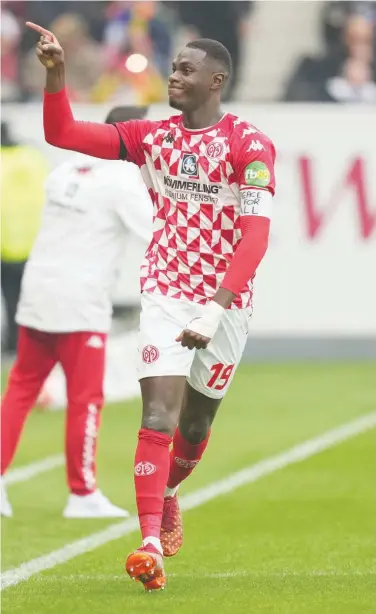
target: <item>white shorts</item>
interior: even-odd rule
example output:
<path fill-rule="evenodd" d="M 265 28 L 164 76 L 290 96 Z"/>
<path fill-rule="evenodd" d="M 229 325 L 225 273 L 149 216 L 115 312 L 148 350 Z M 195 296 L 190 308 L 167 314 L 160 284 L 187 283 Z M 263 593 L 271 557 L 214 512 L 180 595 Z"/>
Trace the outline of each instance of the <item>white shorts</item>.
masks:
<path fill-rule="evenodd" d="M 216 333 L 206 349 L 188 350 L 175 340 L 190 321 L 201 314 L 203 306 L 153 293 L 144 292 L 141 296 L 141 307 L 139 343 L 138 379 L 161 376 L 185 376 L 192 387 L 209 398 L 221 399 L 227 391 L 243 353 L 247 338 L 251 308 L 239 310 L 226 310 Z"/>

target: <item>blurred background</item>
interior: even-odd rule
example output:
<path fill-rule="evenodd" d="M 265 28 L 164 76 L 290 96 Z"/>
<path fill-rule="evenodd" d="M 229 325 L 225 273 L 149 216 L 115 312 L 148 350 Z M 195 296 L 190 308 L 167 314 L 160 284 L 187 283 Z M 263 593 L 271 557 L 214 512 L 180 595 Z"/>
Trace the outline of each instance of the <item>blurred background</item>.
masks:
<path fill-rule="evenodd" d="M 218 39 L 229 48 L 234 64 L 234 77 L 226 96 L 225 108 L 258 126 L 274 140 L 278 152 L 277 189 L 271 246 L 255 284 L 255 312 L 247 355 L 251 360 L 305 358 L 368 358 L 376 356 L 376 292 L 374 280 L 376 257 L 376 54 L 376 2 L 308 1 L 233 1 L 210 2 L 36 1 L 19 0 L 1 2 L 2 203 L 2 246 L 3 342 L 4 356 L 13 356 L 17 333 L 12 321 L 23 268 L 36 233 L 43 204 L 43 183 L 47 172 L 70 154 L 48 147 L 44 142 L 40 112 L 45 72 L 35 58 L 35 34 L 23 26 L 28 19 L 52 30 L 65 48 L 68 90 L 77 118 L 102 120 L 107 109 L 116 104 L 150 104 L 149 118 L 165 117 L 170 111 L 166 103 L 166 83 L 174 55 L 187 41 L 201 36 Z M 136 258 L 128 258 L 114 298 L 116 309 L 115 332 L 124 328 L 127 318 L 138 309 L 138 259 L 145 246 L 139 245 Z"/>
<path fill-rule="evenodd" d="M 234 65 L 234 79 L 228 95 L 229 99 L 242 101 L 341 102 L 376 103 L 376 83 L 375 40 L 376 2 L 362 1 L 258 1 L 169 1 L 165 2 L 89 1 L 53 1 L 3 0 L 1 7 L 1 40 L 2 102 L 40 101 L 44 77 L 43 69 L 34 59 L 35 34 L 23 28 L 26 20 L 34 21 L 53 31 L 64 47 L 68 66 L 68 83 L 71 99 L 80 102 L 133 102 L 147 103 L 160 102 L 166 99 L 166 81 L 174 53 L 188 40 L 199 37 L 215 38 L 225 44 L 231 53 Z"/>

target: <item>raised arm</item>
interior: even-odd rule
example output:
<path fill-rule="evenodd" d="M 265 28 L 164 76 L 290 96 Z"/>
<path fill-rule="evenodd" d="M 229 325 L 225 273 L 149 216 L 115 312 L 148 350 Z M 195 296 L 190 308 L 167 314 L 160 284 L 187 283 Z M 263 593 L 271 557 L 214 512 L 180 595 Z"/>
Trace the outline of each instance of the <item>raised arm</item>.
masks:
<path fill-rule="evenodd" d="M 65 89 L 65 74 L 64 51 L 53 33 L 36 24 L 26 22 L 27 26 L 35 31 L 41 36 L 36 46 L 36 54 L 40 62 L 46 69 L 46 83 L 44 95 L 44 102 L 43 115 L 45 139 L 50 144 L 60 148 L 79 152 L 96 157 L 106 159 L 126 159 L 126 150 L 115 125 L 90 122 L 75 121 Z"/>

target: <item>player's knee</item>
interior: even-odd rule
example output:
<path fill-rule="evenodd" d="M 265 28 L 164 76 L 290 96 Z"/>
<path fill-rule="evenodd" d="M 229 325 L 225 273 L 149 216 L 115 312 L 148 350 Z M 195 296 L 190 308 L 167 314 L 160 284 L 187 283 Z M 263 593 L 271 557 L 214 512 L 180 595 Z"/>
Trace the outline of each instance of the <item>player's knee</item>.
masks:
<path fill-rule="evenodd" d="M 168 434 L 172 436 L 176 427 L 180 408 L 166 405 L 164 402 L 154 400 L 144 404 L 143 411 L 142 428 L 149 429 Z"/>
<path fill-rule="evenodd" d="M 211 423 L 209 417 L 205 416 L 200 416 L 193 420 L 189 421 L 182 421 L 179 425 L 179 429 L 184 438 L 192 445 L 197 445 L 203 441 L 206 438 L 210 428 Z"/>

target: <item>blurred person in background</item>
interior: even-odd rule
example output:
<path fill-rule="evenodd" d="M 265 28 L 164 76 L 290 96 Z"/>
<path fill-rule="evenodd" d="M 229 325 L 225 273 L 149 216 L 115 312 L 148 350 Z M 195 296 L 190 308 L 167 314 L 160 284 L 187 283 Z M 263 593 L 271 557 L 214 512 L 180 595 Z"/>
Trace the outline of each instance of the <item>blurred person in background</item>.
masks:
<path fill-rule="evenodd" d="M 11 11 L 7 10 L 2 7 L 1 12 L 0 28 L 1 34 L 1 102 L 7 102 L 16 101 L 20 98 L 19 75 L 19 60 L 20 58 L 19 49 L 21 38 L 21 29 L 17 19 Z"/>
<path fill-rule="evenodd" d="M 87 24 L 91 35 L 98 43 L 102 40 L 105 21 L 105 13 L 108 2 L 107 0 L 73 0 L 62 0 L 46 2 L 45 0 L 22 1 L 18 0 L 9 3 L 13 5 L 11 10 L 22 18 L 23 23 L 28 20 L 33 21 L 42 21 L 49 24 L 64 14 L 73 12 L 79 15 Z M 34 40 L 30 32 L 26 29 L 23 33 L 22 42 L 22 51 L 25 55 L 30 49 L 34 47 Z"/>
<path fill-rule="evenodd" d="M 87 23 L 79 14 L 71 13 L 65 13 L 56 18 L 51 25 L 51 29 L 58 32 L 60 39 L 64 41 L 64 47 L 67 51 L 67 57 L 69 57 L 70 69 L 67 78 L 67 87 L 73 101 L 80 102 L 86 102 L 90 100 L 92 91 L 101 76 L 104 66 L 103 51 L 99 43 L 92 38 L 89 32 Z M 35 53 L 33 48 L 27 55 L 23 63 L 22 72 L 23 87 L 29 96 L 40 98 L 40 90 L 44 82 L 44 75 L 40 65 L 35 62 Z"/>
<path fill-rule="evenodd" d="M 107 21 L 104 31 L 103 41 L 108 53 L 115 53 L 120 49 L 144 54 L 149 59 L 153 59 L 156 67 L 163 76 L 167 77 L 169 73 L 172 50 L 172 35 L 171 28 L 173 24 L 170 10 L 157 1 L 129 2 L 116 1 L 110 3 L 106 11 Z"/>
<path fill-rule="evenodd" d="M 353 57 L 349 57 L 345 62 L 339 75 L 328 80 L 325 85 L 325 90 L 320 97 L 322 101 L 350 103 L 361 103 L 376 104 L 376 84 L 372 79 L 372 73 L 370 64 L 360 58 Z"/>
<path fill-rule="evenodd" d="M 107 21 L 104 31 L 104 49 L 106 60 L 106 67 L 99 80 L 93 94 L 93 101 L 98 102 L 122 100 L 126 99 L 139 104 L 148 104 L 161 101 L 165 98 L 165 81 L 169 70 L 172 51 L 172 38 L 173 24 L 170 10 L 157 2 L 122 2 L 116 1 L 109 4 L 106 13 Z"/>
<path fill-rule="evenodd" d="M 1 285 L 7 317 L 7 330 L 4 348 L 7 354 L 11 355 L 15 353 L 17 344 L 17 325 L 15 319 L 16 310 L 24 268 L 36 236 L 39 229 L 44 199 L 43 184 L 49 171 L 49 165 L 44 155 L 37 149 L 29 145 L 17 142 L 13 137 L 6 122 L 1 122 Z"/>
<path fill-rule="evenodd" d="M 324 2 L 321 11 L 321 18 L 323 30 L 323 36 L 327 49 L 334 49 L 343 47 L 343 33 L 346 27 L 347 22 L 351 17 L 360 16 L 376 25 L 376 2 L 364 0 L 360 1 L 348 1 L 334 0 L 336 1 Z"/>
<path fill-rule="evenodd" d="M 233 67 L 233 76 L 227 90 L 227 99 L 231 98 L 237 86 L 241 56 L 241 44 L 247 34 L 249 25 L 249 19 L 254 2 L 226 0 L 216 2 L 204 0 L 199 2 L 188 0 L 173 3 L 182 23 L 188 30 L 188 40 L 192 40 L 200 37 L 218 40 L 228 49 L 232 59 Z"/>
<path fill-rule="evenodd" d="M 127 238 L 132 232 L 149 242 L 151 237 L 152 204 L 138 168 L 127 162 L 112 162 L 76 154 L 51 173 L 46 182 L 46 203 L 41 227 L 25 270 L 17 315 L 20 330 L 16 361 L 11 371 L 1 408 L 1 476 L 5 473 L 13 459 L 24 424 L 46 379 L 56 364 L 60 363 L 65 374 L 67 391 L 66 452 L 67 474 L 70 495 L 63 515 L 68 518 L 125 517 L 128 512 L 112 504 L 96 487 L 96 444 L 103 403 L 103 385 L 107 336 L 111 323 L 111 296 L 120 268 Z M 121 107 L 109 112 L 106 123 L 144 118 L 147 109 Z M 1 513 L 11 517 L 12 511 L 2 482 Z M 39 186 L 44 183 L 39 176 Z"/>
<path fill-rule="evenodd" d="M 372 101 L 372 82 L 376 80 L 375 41 L 375 23 L 372 17 L 372 13 L 346 12 L 342 15 L 343 23 L 340 35 L 336 33 L 332 42 L 329 37 L 332 30 L 325 21 L 324 26 L 324 39 L 326 43 L 326 53 L 320 57 L 304 57 L 299 63 L 288 82 L 283 97 L 284 101 L 311 101 L 315 102 L 356 100 L 360 101 Z M 339 82 L 348 82 L 345 95 L 343 87 L 341 88 L 342 94 L 338 92 Z M 336 86 L 337 94 L 333 93 Z M 351 6 L 355 3 L 347 3 Z"/>

